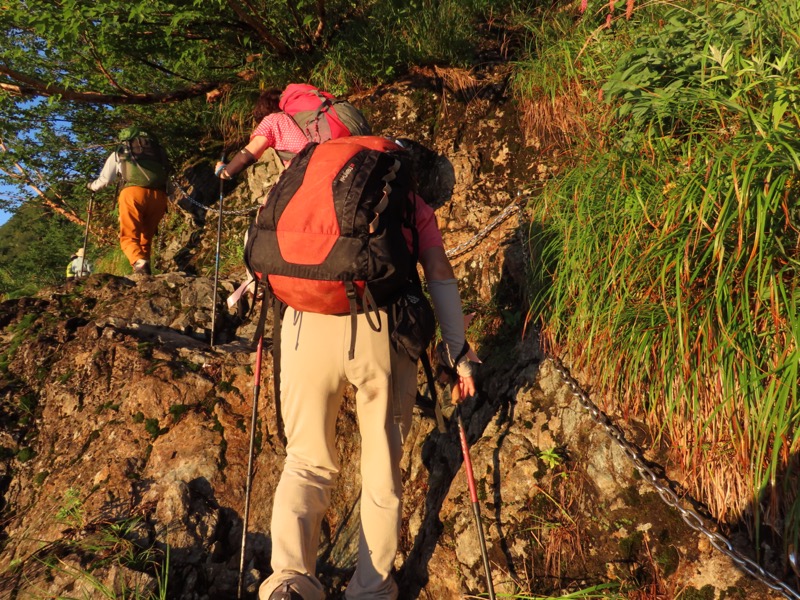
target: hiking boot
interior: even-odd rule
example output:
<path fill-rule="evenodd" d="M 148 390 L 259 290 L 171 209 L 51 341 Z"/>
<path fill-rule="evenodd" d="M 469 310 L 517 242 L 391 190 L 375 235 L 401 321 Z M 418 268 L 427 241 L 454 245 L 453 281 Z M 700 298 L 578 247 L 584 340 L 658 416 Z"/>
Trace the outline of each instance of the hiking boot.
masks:
<path fill-rule="evenodd" d="M 288 585 L 289 584 L 284 584 L 282 587 L 276 590 L 270 595 L 269 600 L 303 600 L 302 596 Z"/>
<path fill-rule="evenodd" d="M 144 259 L 138 259 L 133 265 L 133 273 L 143 275 L 151 275 L 150 265 L 148 261 Z"/>

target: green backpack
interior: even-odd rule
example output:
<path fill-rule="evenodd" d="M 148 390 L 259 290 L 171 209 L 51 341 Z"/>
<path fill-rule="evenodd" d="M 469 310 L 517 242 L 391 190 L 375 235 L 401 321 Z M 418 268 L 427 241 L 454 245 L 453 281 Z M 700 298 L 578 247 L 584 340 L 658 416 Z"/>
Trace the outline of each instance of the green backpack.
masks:
<path fill-rule="evenodd" d="M 120 145 L 117 150 L 117 156 L 120 167 L 120 173 L 126 187 L 135 186 L 157 189 L 165 189 L 169 170 L 169 163 L 166 153 L 156 137 L 152 134 L 137 127 L 129 127 L 122 130 L 119 135 Z"/>

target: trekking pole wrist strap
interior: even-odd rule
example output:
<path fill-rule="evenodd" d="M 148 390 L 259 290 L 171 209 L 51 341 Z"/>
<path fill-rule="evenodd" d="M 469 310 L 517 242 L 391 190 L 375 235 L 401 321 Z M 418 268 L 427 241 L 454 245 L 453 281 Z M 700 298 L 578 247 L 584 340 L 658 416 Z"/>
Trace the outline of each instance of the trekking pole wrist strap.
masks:
<path fill-rule="evenodd" d="M 245 169 L 257 161 L 256 157 L 245 148 L 244 148 L 236 154 L 222 171 L 221 176 L 228 178 L 232 178 Z"/>
<path fill-rule="evenodd" d="M 465 341 L 461 349 L 456 356 L 452 359 L 445 343 L 441 342 L 437 345 L 438 359 L 439 357 L 437 372 L 446 374 L 452 382 L 458 381 L 459 377 L 468 377 L 472 376 L 472 366 L 467 356 L 470 349 L 469 343 Z"/>

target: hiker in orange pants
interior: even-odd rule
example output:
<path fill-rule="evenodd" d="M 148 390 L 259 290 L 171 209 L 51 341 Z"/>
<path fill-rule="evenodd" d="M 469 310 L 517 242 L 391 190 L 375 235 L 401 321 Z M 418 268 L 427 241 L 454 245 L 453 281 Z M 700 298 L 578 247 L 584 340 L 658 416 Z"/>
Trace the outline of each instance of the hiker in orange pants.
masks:
<path fill-rule="evenodd" d="M 151 245 L 159 224 L 167 209 L 167 196 L 163 190 L 135 186 L 124 187 L 119 196 L 120 244 L 122 250 L 135 270 L 137 263 L 141 266 L 140 261 L 144 261 L 149 265 L 151 254 Z"/>
<path fill-rule="evenodd" d="M 119 195 L 120 246 L 132 266 L 134 274 L 150 274 L 151 245 L 160 221 L 166 212 L 167 204 L 166 186 L 169 164 L 166 154 L 154 135 L 135 127 L 129 127 L 119 132 L 120 145 L 107 159 L 99 177 L 87 185 L 90 190 L 96 191 L 116 181 L 119 176 L 125 184 Z"/>

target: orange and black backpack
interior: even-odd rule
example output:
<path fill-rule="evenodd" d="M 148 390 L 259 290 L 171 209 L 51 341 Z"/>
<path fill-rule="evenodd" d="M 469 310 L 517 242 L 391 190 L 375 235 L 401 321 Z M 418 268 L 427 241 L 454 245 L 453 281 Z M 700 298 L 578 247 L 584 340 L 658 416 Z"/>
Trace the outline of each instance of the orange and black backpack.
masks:
<path fill-rule="evenodd" d="M 272 304 L 274 313 L 272 346 L 276 375 L 279 370 L 280 318 L 287 306 L 302 311 L 336 315 L 351 315 L 350 359 L 354 356 L 357 313 L 364 312 L 370 327 L 377 331 L 382 327 L 380 308 L 388 308 L 390 336 L 395 346 L 407 352 L 413 360 L 425 359 L 424 352 L 436 332 L 433 312 L 423 293 L 417 271 L 418 245 L 412 180 L 401 147 L 387 138 L 367 136 L 337 138 L 321 144 L 310 143 L 297 155 L 272 189 L 248 231 L 244 258 L 248 269 L 264 293 L 255 339 L 262 338 L 268 305 Z M 412 242 L 410 250 L 403 232 L 404 228 L 410 230 Z"/>
<path fill-rule="evenodd" d="M 309 144 L 292 162 L 273 188 L 249 230 L 245 250 L 245 261 L 250 271 L 273 298 L 294 309 L 325 314 L 352 314 L 354 328 L 356 312 L 366 312 L 372 327 L 379 307 L 386 307 L 400 296 L 416 269 L 415 249 L 409 250 L 401 228 L 407 227 L 415 233 L 414 208 L 409 192 L 410 179 L 399 156 L 400 147 L 386 138 L 362 136 L 340 138 L 321 144 Z"/>

